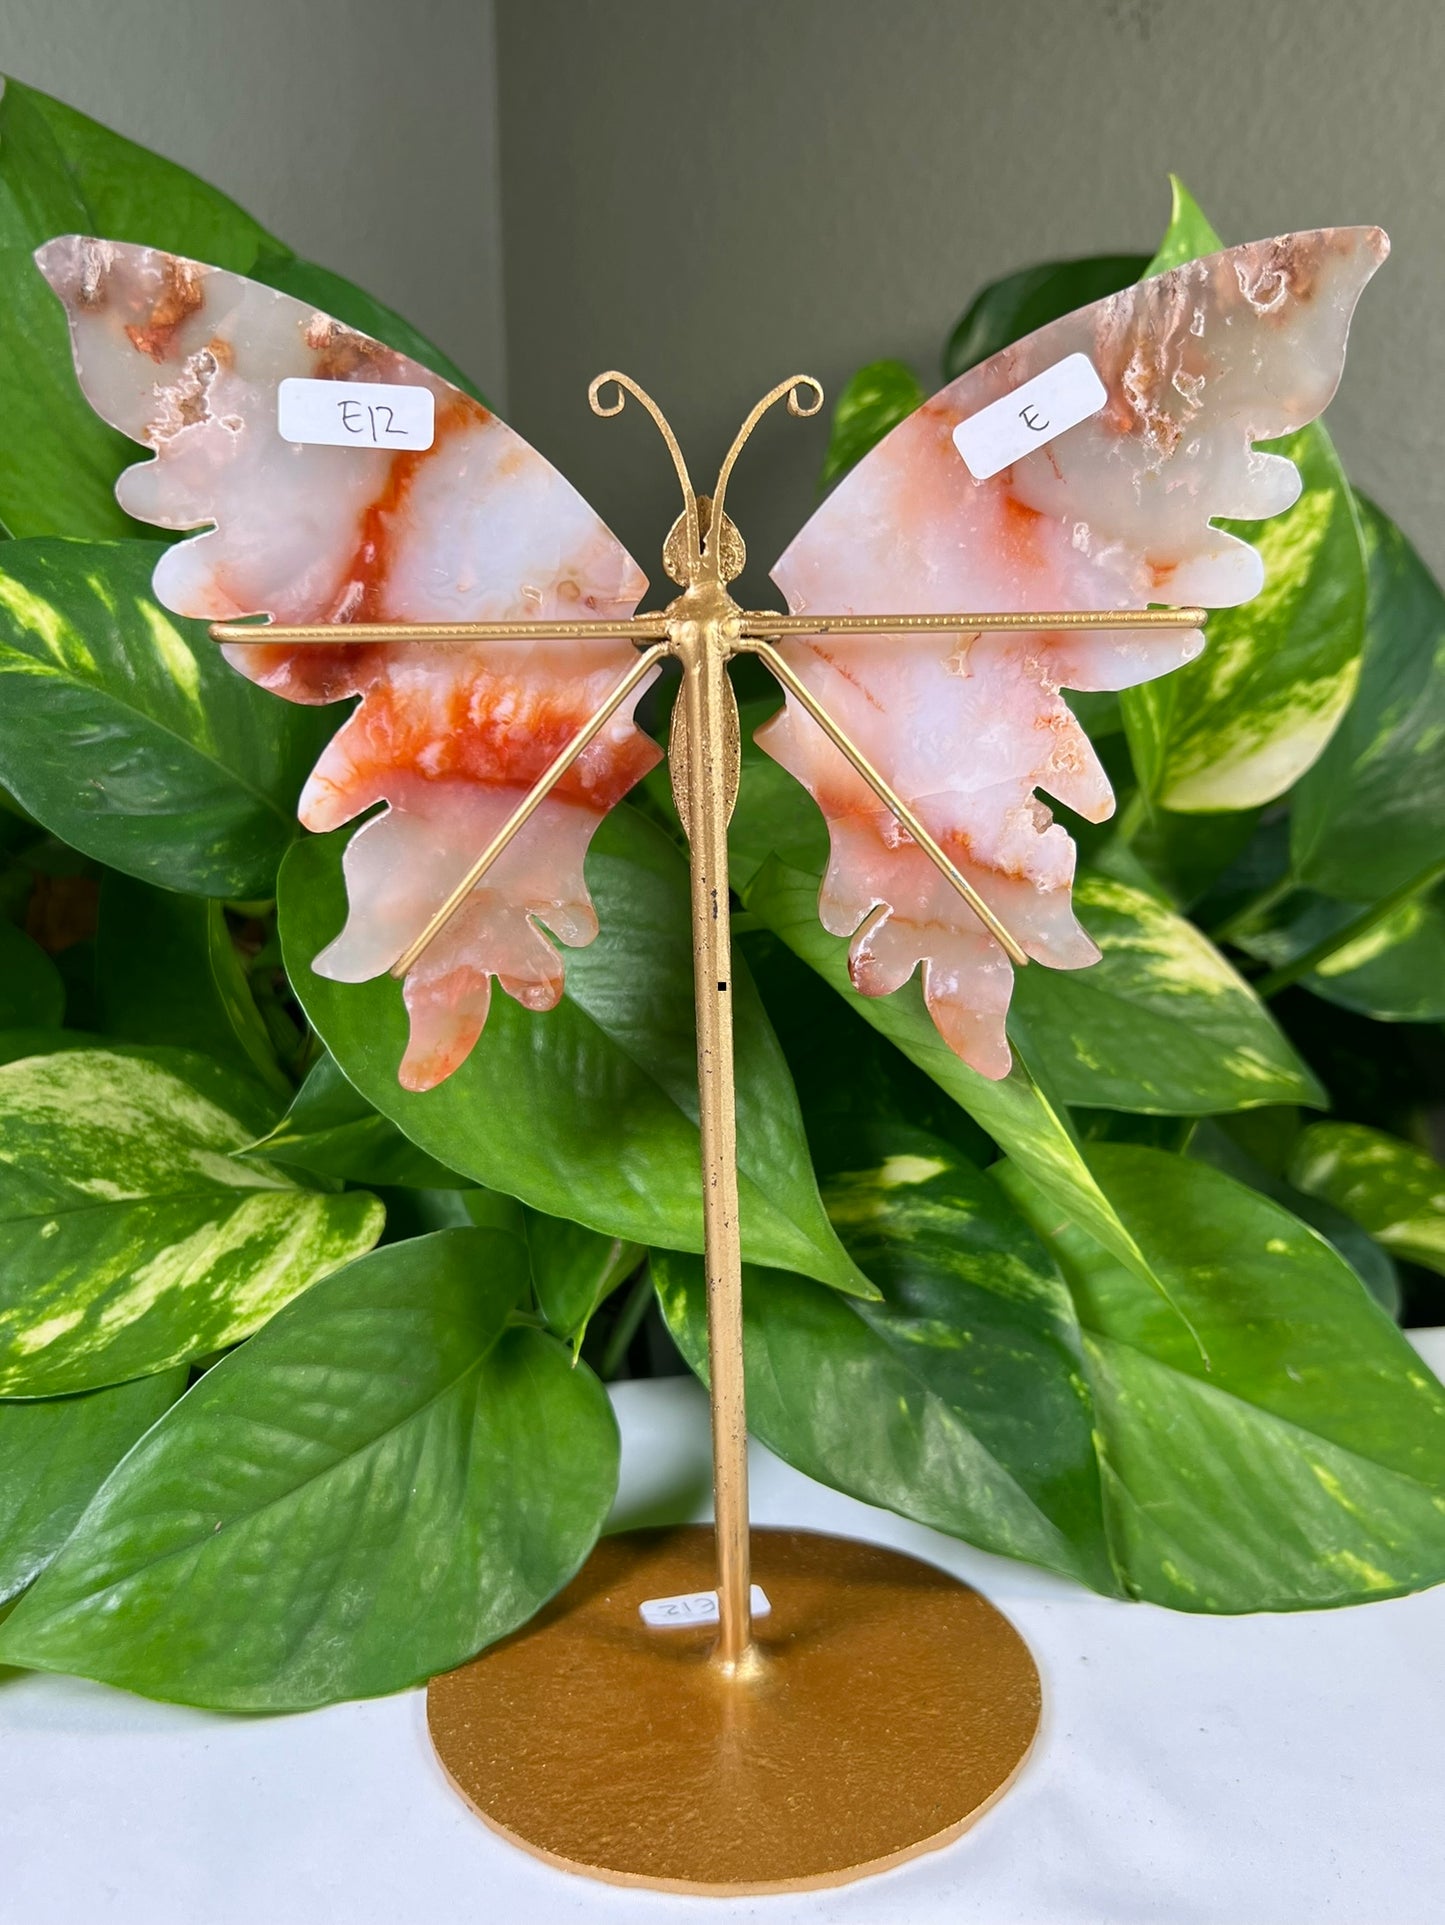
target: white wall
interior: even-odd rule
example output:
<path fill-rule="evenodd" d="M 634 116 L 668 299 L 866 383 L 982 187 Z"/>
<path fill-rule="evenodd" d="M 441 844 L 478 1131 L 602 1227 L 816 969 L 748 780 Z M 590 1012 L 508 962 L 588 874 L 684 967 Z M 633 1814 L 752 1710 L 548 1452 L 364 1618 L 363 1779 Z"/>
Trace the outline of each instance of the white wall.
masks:
<path fill-rule="evenodd" d="M 64 100 L 215 182 L 299 252 L 351 278 L 406 315 L 498 398 L 505 384 L 494 41 L 491 0 L 130 0 L 0 0 L 0 70 Z"/>
<path fill-rule="evenodd" d="M 1152 251 L 1167 214 L 1167 170 L 1183 174 L 1227 240 L 1322 224 L 1378 220 L 1392 231 L 1395 255 L 1362 299 L 1344 385 L 1329 420 L 1350 470 L 1445 571 L 1445 110 L 1445 8 L 1434 0 L 886 0 L 498 0 L 512 418 L 569 469 L 650 571 L 673 510 L 668 472 L 635 421 L 594 422 L 585 410 L 586 379 L 615 362 L 653 390 L 681 433 L 695 470 L 709 473 L 745 407 L 795 367 L 815 372 L 831 391 L 865 360 L 899 354 L 933 376 L 944 334 L 980 284 L 1034 260 L 1103 251 Z M 778 421 L 743 461 L 729 505 L 764 567 L 810 510 L 824 430 Z"/>

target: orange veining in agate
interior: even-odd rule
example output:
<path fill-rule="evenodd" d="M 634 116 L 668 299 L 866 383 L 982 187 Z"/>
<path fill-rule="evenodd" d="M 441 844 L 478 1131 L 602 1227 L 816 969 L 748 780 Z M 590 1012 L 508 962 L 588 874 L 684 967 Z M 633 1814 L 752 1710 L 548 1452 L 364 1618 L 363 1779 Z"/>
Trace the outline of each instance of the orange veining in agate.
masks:
<path fill-rule="evenodd" d="M 898 426 L 842 482 L 778 562 L 773 575 L 795 614 L 1136 609 L 1161 601 L 1225 607 L 1251 598 L 1263 581 L 1257 551 L 1212 525 L 1214 517 L 1263 518 L 1291 505 L 1299 489 L 1293 465 L 1253 447 L 1314 420 L 1335 392 L 1354 303 L 1388 249 L 1378 228 L 1319 230 L 1233 249 L 1150 280 L 1052 324 L 957 379 Z M 1080 968 L 1098 955 L 1071 909 L 1075 846 L 1037 795 L 1039 790 L 1097 822 L 1114 807 L 1107 777 L 1059 691 L 1123 689 L 1172 670 L 1203 647 L 1200 633 L 1103 630 L 829 638 L 825 648 L 798 638 L 782 646 L 793 668 L 894 785 L 1033 959 L 1055 968 Z M 760 744 L 810 789 L 829 823 L 832 852 L 820 895 L 821 920 L 850 943 L 851 980 L 862 994 L 889 994 L 922 965 L 924 998 L 943 1037 L 970 1066 L 995 1079 L 1009 1072 L 1006 1020 L 1013 971 L 999 945 L 805 714 L 790 702 L 758 734 Z M 974 481 L 951 441 L 957 424 L 1075 351 L 1088 353 L 1109 394 L 1102 412 L 1022 457 L 986 483 Z"/>
<path fill-rule="evenodd" d="M 70 237 L 47 244 L 36 258 L 69 313 L 78 371 L 88 397 L 105 419 L 155 453 L 122 476 L 117 492 L 128 512 L 168 528 L 214 528 L 167 551 L 155 573 L 157 598 L 179 614 L 212 621 L 265 613 L 282 622 L 437 621 L 629 617 L 646 583 L 635 564 L 561 475 L 483 406 L 394 350 L 297 301 L 238 276 L 141 247 Z M 309 777 L 298 811 L 307 828 L 331 830 L 384 801 L 346 849 L 348 922 L 313 966 L 338 980 L 362 981 L 388 970 L 533 783 L 635 659 L 628 640 L 598 642 L 296 647 L 262 643 L 227 648 L 231 663 L 266 689 L 304 704 L 358 698 Z M 494 978 L 529 1009 L 549 1008 L 563 992 L 563 964 L 551 940 L 584 944 L 597 932 L 582 865 L 596 823 L 659 758 L 657 746 L 634 725 L 630 704 L 611 721 L 413 969 L 403 985 L 411 1035 L 400 1073 L 408 1088 L 429 1088 L 457 1068 L 482 1032 Z M 288 444 L 276 432 L 276 389 L 286 376 L 425 385 L 435 395 L 436 433 L 430 450 L 394 452 Z"/>

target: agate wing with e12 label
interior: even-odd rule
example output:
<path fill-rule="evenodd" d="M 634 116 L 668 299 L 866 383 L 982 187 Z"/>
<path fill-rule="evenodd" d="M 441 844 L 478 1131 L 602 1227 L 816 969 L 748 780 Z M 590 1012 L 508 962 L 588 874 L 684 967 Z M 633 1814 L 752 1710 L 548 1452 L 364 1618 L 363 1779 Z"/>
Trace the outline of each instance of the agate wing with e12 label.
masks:
<path fill-rule="evenodd" d="M 156 597 L 175 613 L 214 622 L 264 614 L 281 623 L 627 620 L 647 586 L 642 572 L 572 486 L 489 410 L 415 362 L 299 301 L 238 275 L 144 247 L 74 236 L 48 242 L 36 260 L 69 314 L 79 381 L 105 420 L 154 452 L 122 475 L 116 493 L 129 514 L 169 529 L 214 528 L 167 551 L 154 573 Z M 632 642 L 616 640 L 228 646 L 228 659 L 255 682 L 295 702 L 361 698 L 318 761 L 299 803 L 306 828 L 331 831 L 381 802 L 388 805 L 353 836 L 345 856 L 348 922 L 313 966 L 338 981 L 365 981 L 393 966 L 543 772 L 637 659 Z M 580 757 L 404 978 L 411 1033 L 399 1077 L 412 1090 L 434 1086 L 463 1062 L 485 1024 L 493 979 L 529 1009 L 551 1008 L 563 992 L 563 961 L 538 924 L 567 945 L 591 941 L 598 924 L 582 875 L 585 850 L 600 819 L 660 757 L 632 717 L 644 681 Z"/>
<path fill-rule="evenodd" d="M 1249 600 L 1263 584 L 1258 552 L 1213 525 L 1213 517 L 1263 519 L 1292 505 L 1300 485 L 1293 463 L 1254 446 L 1312 422 L 1336 391 L 1354 303 L 1389 249 L 1376 227 L 1309 231 L 1231 249 L 1154 277 L 1050 324 L 961 376 L 892 430 L 837 487 L 772 571 L 794 615 L 1138 610 L 1154 605 L 1225 607 Z M 1071 908 L 1075 845 L 1035 793 L 1041 790 L 1094 822 L 1114 808 L 1109 781 L 1059 690 L 1118 690 L 1168 673 L 1204 646 L 1199 630 L 1106 629 L 792 638 L 780 645 L 792 668 L 908 804 L 1032 959 L 1059 969 L 1086 966 L 1098 953 Z M 851 981 L 865 995 L 891 993 L 922 963 L 924 998 L 943 1038 L 972 1068 L 997 1079 L 1011 1067 L 1005 1024 L 1014 973 L 1005 953 L 945 878 L 794 700 L 756 738 L 813 793 L 830 825 L 831 855 L 819 902 L 824 926 L 851 939 Z"/>

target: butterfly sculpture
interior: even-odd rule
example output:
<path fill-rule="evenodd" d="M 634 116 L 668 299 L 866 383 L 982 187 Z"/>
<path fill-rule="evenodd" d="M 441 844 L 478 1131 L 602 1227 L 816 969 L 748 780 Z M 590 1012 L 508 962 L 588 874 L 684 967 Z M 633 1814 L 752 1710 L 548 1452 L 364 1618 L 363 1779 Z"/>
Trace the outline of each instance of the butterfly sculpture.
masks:
<path fill-rule="evenodd" d="M 306 704 L 360 698 L 313 770 L 299 803 L 305 827 L 329 831 L 384 802 L 345 854 L 349 920 L 313 966 L 343 982 L 401 973 L 411 1029 L 400 1080 L 423 1090 L 457 1069 L 483 1030 L 494 978 L 529 1009 L 548 1009 L 563 992 L 563 962 L 539 924 L 565 944 L 586 943 L 598 928 L 582 872 L 592 831 L 661 753 L 633 719 L 635 704 L 694 613 L 774 667 L 788 700 L 757 738 L 818 800 L 832 837 L 819 911 L 829 930 L 851 938 L 850 975 L 862 994 L 887 995 L 922 965 L 926 1004 L 948 1045 L 986 1077 L 1009 1071 L 1005 1023 L 1015 963 L 1076 969 L 1098 954 L 1070 906 L 1075 848 L 1036 792 L 1098 821 L 1114 806 L 1106 774 L 1059 691 L 1120 689 L 1166 673 L 1200 651 L 1202 610 L 1244 602 L 1262 585 L 1260 557 L 1212 519 L 1268 517 L 1291 505 L 1300 485 L 1292 463 L 1253 446 L 1313 421 L 1336 390 L 1354 302 L 1388 249 L 1378 228 L 1324 229 L 1234 248 L 1155 277 L 1049 325 L 953 381 L 875 446 L 816 512 L 773 570 L 790 615 L 746 616 L 726 594 L 743 552 L 724 505 L 731 462 L 763 407 L 786 394 L 794 413 L 816 408 L 806 377 L 779 386 L 745 423 L 711 499 L 695 495 L 672 434 L 649 399 L 624 376 L 600 377 L 592 402 L 637 396 L 665 432 L 686 503 L 664 558 L 683 595 L 659 617 L 634 618 L 646 578 L 568 482 L 489 410 L 411 360 L 294 299 L 234 274 L 142 247 L 67 236 L 36 256 L 69 315 L 79 379 L 98 412 L 154 454 L 122 475 L 117 494 L 129 513 L 168 529 L 214 528 L 167 551 L 154 574 L 157 598 L 176 613 L 221 623 L 267 615 L 277 635 L 227 644 L 233 666 L 274 693 Z M 431 446 L 398 451 L 287 440 L 278 429 L 277 387 L 293 378 L 426 389 L 435 412 Z M 1074 356 L 1086 356 L 1100 388 L 1095 410 L 979 480 L 954 440 L 962 425 Z M 1161 603 L 1200 606 L 1151 623 L 1144 612 Z M 375 624 L 433 625 L 392 641 Z M 286 632 L 334 624 L 338 640 Z M 723 769 L 723 826 L 737 776 Z M 948 623 L 970 609 L 1001 619 Z"/>

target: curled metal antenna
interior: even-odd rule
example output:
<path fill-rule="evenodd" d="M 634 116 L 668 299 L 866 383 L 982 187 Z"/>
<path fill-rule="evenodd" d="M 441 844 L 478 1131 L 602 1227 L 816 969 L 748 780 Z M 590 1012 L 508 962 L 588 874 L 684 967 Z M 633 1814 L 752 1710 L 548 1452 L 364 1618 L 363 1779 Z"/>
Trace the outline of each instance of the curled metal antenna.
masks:
<path fill-rule="evenodd" d="M 588 398 L 593 412 L 601 418 L 612 418 L 622 411 L 627 394 L 632 395 L 653 419 L 669 451 L 683 496 L 688 558 L 694 570 L 700 568 L 702 551 L 697 499 L 681 449 L 673 430 L 658 406 L 642 387 L 629 376 L 617 370 L 608 370 L 595 377 L 589 385 Z M 610 383 L 616 390 L 615 400 L 604 400 L 603 391 Z"/>
<path fill-rule="evenodd" d="M 823 405 L 824 393 L 821 384 L 811 375 L 797 374 L 777 384 L 751 410 L 740 427 L 720 469 L 713 495 L 712 527 L 720 531 L 725 527 L 724 514 L 727 484 L 738 456 L 764 414 L 786 395 L 788 413 L 800 419 L 816 415 Z"/>

